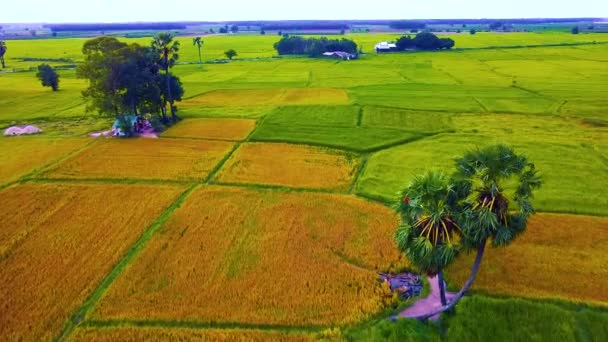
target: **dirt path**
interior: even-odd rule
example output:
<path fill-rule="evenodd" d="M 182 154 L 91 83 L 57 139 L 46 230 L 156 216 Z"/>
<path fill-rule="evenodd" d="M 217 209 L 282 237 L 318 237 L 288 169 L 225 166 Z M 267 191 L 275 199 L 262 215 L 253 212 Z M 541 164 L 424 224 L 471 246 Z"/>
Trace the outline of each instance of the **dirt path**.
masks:
<path fill-rule="evenodd" d="M 401 317 L 415 317 L 426 313 L 441 306 L 439 286 L 438 285 L 436 276 L 434 277 L 426 277 L 430 284 L 430 292 L 428 296 L 424 298 L 417 300 L 414 304 L 403 311 L 398 315 Z M 448 302 L 455 296 L 455 293 L 446 292 L 446 298 Z M 436 320 L 439 318 L 439 314 L 430 318 L 432 320 Z"/>

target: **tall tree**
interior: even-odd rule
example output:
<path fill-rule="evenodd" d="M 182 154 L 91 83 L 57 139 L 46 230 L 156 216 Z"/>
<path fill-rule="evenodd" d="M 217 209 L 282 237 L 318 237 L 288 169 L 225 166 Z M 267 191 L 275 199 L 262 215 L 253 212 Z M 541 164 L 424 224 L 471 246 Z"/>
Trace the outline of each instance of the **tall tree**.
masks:
<path fill-rule="evenodd" d="M 171 92 L 171 84 L 170 86 L 171 79 L 169 70 L 175 63 L 179 57 L 178 53 L 180 44 L 176 41 L 173 41 L 173 35 L 170 33 L 159 33 L 152 42 L 152 48 L 156 51 L 159 58 L 159 64 L 165 73 L 165 78 L 167 95 L 166 98 L 170 106 L 172 120 L 176 121 L 177 118 L 175 112 L 174 99 Z"/>
<path fill-rule="evenodd" d="M 437 309 L 416 318 L 425 319 L 450 309 L 457 303 L 471 286 L 478 272 L 488 240 L 495 246 L 507 246 L 526 229 L 528 219 L 534 212 L 531 200 L 534 189 L 541 187 L 541 181 L 534 164 L 528 161 L 526 157 L 515 153 L 510 147 L 503 145 L 494 145 L 467 153 L 461 158 L 456 161 L 455 183 L 462 190 L 461 195 L 467 194 L 461 205 L 461 210 L 456 215 L 462 232 L 461 247 L 467 250 L 476 250 L 477 254 L 469 277 L 461 289 L 447 305 L 443 305 Z"/>
<path fill-rule="evenodd" d="M 202 69 L 202 60 L 201 49 L 204 43 L 204 42 L 201 37 L 196 37 L 194 38 L 193 39 L 193 45 L 197 47 L 199 56 L 199 64 Z"/>
<path fill-rule="evenodd" d="M 6 68 L 5 64 L 5 60 L 4 57 L 7 51 L 7 46 L 5 42 L 0 40 L 0 62 L 2 66 L 2 68 Z"/>
<path fill-rule="evenodd" d="M 42 64 L 38 66 L 38 71 L 36 76 L 41 82 L 43 86 L 51 87 L 53 91 L 57 91 L 59 87 L 59 76 L 56 72 L 50 65 L 46 64 Z"/>
<path fill-rule="evenodd" d="M 455 236 L 459 234 L 461 239 L 462 232 L 458 224 L 458 214 L 461 210 L 459 203 L 467 194 L 467 187 L 455 185 L 449 177 L 440 171 L 430 171 L 419 176 L 415 177 L 408 187 L 400 194 L 402 199 L 397 208 L 403 222 L 396 232 L 395 237 L 398 247 L 419 270 L 431 276 L 437 276 L 440 293 L 441 304 L 446 305 L 445 289 L 443 277 L 443 269 L 455 260 L 461 248 Z"/>

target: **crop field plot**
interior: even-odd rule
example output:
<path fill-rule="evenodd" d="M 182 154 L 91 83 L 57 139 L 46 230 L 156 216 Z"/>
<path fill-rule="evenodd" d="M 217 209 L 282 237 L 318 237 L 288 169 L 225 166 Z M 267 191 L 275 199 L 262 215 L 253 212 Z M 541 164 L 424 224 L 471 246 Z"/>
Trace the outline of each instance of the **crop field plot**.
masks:
<path fill-rule="evenodd" d="M 367 106 L 363 108 L 362 122 L 361 127 L 371 127 L 403 130 L 415 132 L 432 133 L 451 130 L 453 127 L 451 120 L 451 115 L 447 113 L 437 112 L 428 112 L 412 111 L 396 108 L 371 106 Z"/>
<path fill-rule="evenodd" d="M 313 335 L 270 331 L 254 330 L 222 329 L 199 329 L 177 328 L 132 327 L 98 328 L 88 327 L 90 328 L 80 328 L 70 337 L 69 341 L 97 341 L 101 342 L 105 341 L 109 342 L 118 341 L 206 341 L 229 342 L 247 341 L 250 342 L 311 342 L 316 340 Z"/>
<path fill-rule="evenodd" d="M 134 179 L 157 180 L 200 181 L 205 179 L 218 162 L 233 148 L 233 142 L 210 140 L 164 139 L 141 139 L 122 140 L 112 139 L 102 140 L 75 156 L 67 160 L 45 173 L 43 177 L 62 179 Z"/>
<path fill-rule="evenodd" d="M 83 139 L 50 139 L 39 137 L 0 137 L 0 150 L 5 151 L 10 151 L 10 153 L 4 153 L 0 159 L 0 185 L 15 180 L 24 175 L 48 164 L 85 146 L 91 140 Z"/>
<path fill-rule="evenodd" d="M 325 88 L 302 88 L 298 89 L 246 89 L 224 90 L 216 90 L 191 98 L 184 102 L 184 108 L 195 107 L 201 107 L 205 106 L 214 107 L 251 106 L 270 106 L 293 105 L 313 105 L 317 104 L 336 105 L 349 104 L 349 99 L 348 95 L 343 89 Z"/>
<path fill-rule="evenodd" d="M 397 128 L 372 127 L 372 125 L 363 125 L 359 128 L 359 121 L 365 116 L 363 108 L 356 106 L 287 106 L 278 108 L 270 113 L 251 136 L 251 140 L 262 141 L 271 141 L 301 143 L 342 148 L 354 151 L 366 151 L 397 143 L 401 143 L 417 139 L 424 133 L 407 131 L 402 131 Z"/>
<path fill-rule="evenodd" d="M 473 287 L 484 292 L 538 298 L 557 298 L 572 301 L 587 302 L 605 306 L 608 302 L 608 271 L 604 265 L 608 264 L 608 218 L 558 214 L 537 214 L 532 217 L 526 232 L 507 248 L 487 248 L 482 265 Z M 468 277 L 474 254 L 457 260 L 447 271 L 449 280 L 461 285 Z"/>
<path fill-rule="evenodd" d="M 0 220 L 4 223 L 0 234 L 0 301 L 2 308 L 0 319 L 0 336 L 8 340 L 49 340 L 58 335 L 65 321 L 79 306 L 142 233 L 184 189 L 179 187 L 160 186 L 28 184 L 6 189 L 0 193 L 3 205 L 0 209 Z"/>
<path fill-rule="evenodd" d="M 534 202 L 537 209 L 545 211 L 603 215 L 607 214 L 608 202 L 603 195 L 608 179 L 605 162 L 600 153 L 608 135 L 603 127 L 584 127 L 579 120 L 562 119 L 558 117 L 511 115 L 461 115 L 451 117 L 458 134 L 442 134 L 404 145 L 380 151 L 369 157 L 364 173 L 359 178 L 355 190 L 360 194 L 392 201 L 399 190 L 404 188 L 414 176 L 429 168 L 444 169 L 451 168 L 455 158 L 468 150 L 494 143 L 506 143 L 528 156 L 543 176 L 543 187 L 535 193 Z"/>
<path fill-rule="evenodd" d="M 359 164 L 358 158 L 352 154 L 339 151 L 299 145 L 293 145 L 281 143 L 247 143 L 240 146 L 222 168 L 216 180 L 221 183 L 243 183 L 262 184 L 303 188 L 328 189 L 346 191 L 350 186 Z"/>
<path fill-rule="evenodd" d="M 302 326 L 353 323 L 380 311 L 385 306 L 386 292 L 377 279 L 376 271 L 407 266 L 393 246 L 392 233 L 398 219 L 391 209 L 350 196 L 300 192 L 260 191 L 214 186 L 197 189 L 174 213 L 159 233 L 153 237 L 127 270 L 113 284 L 91 315 L 91 320 L 157 320 Z"/>
<path fill-rule="evenodd" d="M 206 118 L 202 119 L 188 119 L 172 127 L 162 134 L 165 137 L 193 138 L 204 139 L 213 139 L 237 141 L 245 139 L 255 127 L 257 121 L 246 119 L 216 118 Z"/>

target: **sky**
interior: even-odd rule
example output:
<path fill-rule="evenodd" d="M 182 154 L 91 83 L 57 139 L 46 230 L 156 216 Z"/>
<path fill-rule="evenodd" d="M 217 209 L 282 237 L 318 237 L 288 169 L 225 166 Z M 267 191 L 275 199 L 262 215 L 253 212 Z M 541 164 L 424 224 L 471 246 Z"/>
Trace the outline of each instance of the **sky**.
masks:
<path fill-rule="evenodd" d="M 107 0 L 15 0 L 3 2 L 0 12 L 0 22 L 9 23 L 114 22 L 153 21 L 202 21 L 257 20 L 320 19 L 330 20 L 349 19 L 411 19 L 488 18 L 533 18 L 546 17 L 557 18 L 580 17 L 608 17 L 608 0 L 427 0 L 301 0 L 295 1 L 275 0 Z"/>

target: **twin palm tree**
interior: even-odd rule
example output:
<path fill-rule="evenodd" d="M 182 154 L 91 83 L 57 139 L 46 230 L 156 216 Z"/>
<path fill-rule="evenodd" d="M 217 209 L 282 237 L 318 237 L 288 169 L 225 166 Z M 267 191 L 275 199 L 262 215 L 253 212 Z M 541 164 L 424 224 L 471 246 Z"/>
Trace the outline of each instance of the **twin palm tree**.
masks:
<path fill-rule="evenodd" d="M 194 38 L 193 39 L 193 44 L 195 47 L 196 45 L 198 49 L 199 59 L 199 64 L 202 69 L 202 60 L 201 49 L 204 43 L 204 42 L 201 37 L 196 37 Z"/>
<path fill-rule="evenodd" d="M 170 103 L 170 108 L 173 121 L 176 121 L 174 102 L 172 94 L 171 77 L 169 70 L 179 58 L 178 54 L 180 43 L 176 41 L 173 41 L 173 35 L 169 33 L 159 33 L 152 42 L 152 47 L 159 56 L 159 65 L 165 72 L 167 95 L 166 101 Z M 163 104 L 163 113 L 166 113 L 166 109 Z"/>
<path fill-rule="evenodd" d="M 398 246 L 420 270 L 432 275 L 437 274 L 441 293 L 442 307 L 416 318 L 425 319 L 450 309 L 457 303 L 471 286 L 478 272 L 488 239 L 496 246 L 504 246 L 509 244 L 526 229 L 528 218 L 534 211 L 531 200 L 533 190 L 541 186 L 541 181 L 534 165 L 505 145 L 495 145 L 467 153 L 456 161 L 456 171 L 451 178 L 440 172 L 433 171 L 415 178 L 408 188 L 402 192 L 403 201 L 397 207 L 403 223 L 397 230 L 395 237 Z M 442 270 L 453 261 L 461 250 L 476 250 L 477 254 L 468 279 L 462 288 L 448 304 L 445 299 Z M 509 189 L 507 185 L 516 185 Z"/>

